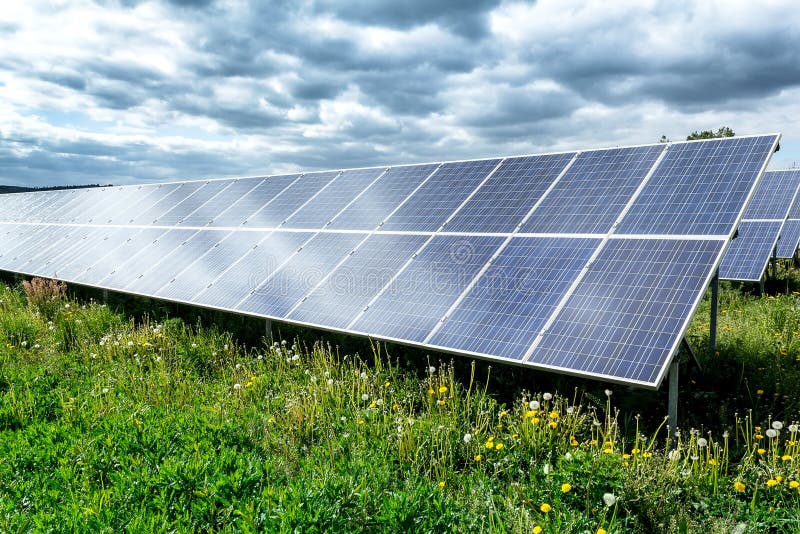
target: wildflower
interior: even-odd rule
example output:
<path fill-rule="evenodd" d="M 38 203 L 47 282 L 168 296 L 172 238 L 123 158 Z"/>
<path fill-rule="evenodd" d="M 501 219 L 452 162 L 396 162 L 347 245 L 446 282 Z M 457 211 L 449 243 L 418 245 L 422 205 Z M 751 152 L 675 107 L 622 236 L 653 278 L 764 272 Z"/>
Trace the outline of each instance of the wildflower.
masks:
<path fill-rule="evenodd" d="M 434 366 L 430 366 L 429 368 L 429 372 L 432 374 L 436 372 L 436 367 Z"/>
<path fill-rule="evenodd" d="M 603 453 L 606 454 L 611 454 L 613 453 L 613 449 L 609 448 L 605 448 L 604 450 L 603 448 Z"/>
<path fill-rule="evenodd" d="M 758 454 L 761 455 L 765 454 L 766 450 L 763 448 L 758 448 L 757 451 Z"/>
<path fill-rule="evenodd" d="M 334 382 L 334 380 L 330 378 L 328 378 L 326 382 L 328 385 L 332 385 Z"/>
<path fill-rule="evenodd" d="M 784 454 L 781 458 L 782 461 L 790 461 L 792 460 L 792 456 L 787 454 Z"/>
<path fill-rule="evenodd" d="M 754 438 L 760 440 L 764 438 L 765 437 L 761 434 L 755 434 Z"/>
<path fill-rule="evenodd" d="M 236 383 L 233 385 L 233 389 L 236 390 L 240 390 L 242 386 L 241 385 L 240 383 Z"/>
<path fill-rule="evenodd" d="M 472 438 L 472 435 L 468 433 L 466 433 L 463 437 L 464 444 L 465 443 L 469 444 Z"/>
<path fill-rule="evenodd" d="M 796 424 L 790 424 L 788 428 L 790 432 L 797 432 L 800 427 Z"/>
<path fill-rule="evenodd" d="M 762 389 L 758 389 L 756 392 L 756 394 L 760 396 L 761 395 L 763 395 L 764 391 Z"/>
<path fill-rule="evenodd" d="M 608 397 L 612 396 L 613 393 L 612 390 L 608 389 L 605 389 L 605 395 Z"/>
<path fill-rule="evenodd" d="M 480 462 L 482 460 L 482 456 L 481 454 L 477 454 L 474 459 L 475 459 L 476 462 Z"/>
<path fill-rule="evenodd" d="M 774 479 L 769 479 L 766 483 L 768 487 L 773 487 L 777 485 L 778 483 L 778 481 Z"/>
<path fill-rule="evenodd" d="M 442 481 L 438 482 L 439 489 L 440 488 L 444 488 L 445 486 L 445 482 L 443 481 Z"/>
<path fill-rule="evenodd" d="M 697 444 L 699 448 L 703 448 L 707 446 L 707 440 L 704 438 L 698 438 L 697 440 Z"/>
<path fill-rule="evenodd" d="M 485 443 L 485 447 L 486 449 L 490 449 L 494 448 L 494 444 L 493 439 L 491 436 Z"/>
<path fill-rule="evenodd" d="M 446 386 L 440 386 L 439 389 L 439 393 L 442 394 L 447 393 L 448 389 Z"/>
<path fill-rule="evenodd" d="M 776 436 L 778 435 L 777 431 L 771 428 L 767 430 L 766 429 L 766 433 L 767 437 L 772 438 L 778 437 Z"/>
<path fill-rule="evenodd" d="M 363 393 L 361 397 L 362 401 L 366 401 L 369 400 L 369 395 L 367 393 Z"/>
<path fill-rule="evenodd" d="M 574 413 L 574 407 L 571 406 L 566 409 L 566 413 L 571 415 L 572 414 Z"/>
<path fill-rule="evenodd" d="M 645 458 L 648 458 L 652 457 L 652 452 L 645 452 L 641 455 Z"/>
<path fill-rule="evenodd" d="M 191 344 L 192 348 L 196 348 L 199 346 L 195 343 L 193 343 Z"/>
<path fill-rule="evenodd" d="M 433 395 L 435 393 L 433 389 L 431 388 L 429 388 L 428 393 L 429 395 Z"/>
<path fill-rule="evenodd" d="M 550 411 L 549 417 L 554 420 L 559 418 L 559 416 L 558 412 L 554 411 L 552 411 L 551 413 Z"/>
<path fill-rule="evenodd" d="M 498 442 L 495 446 L 496 451 L 497 450 L 501 450 L 504 446 L 502 443 Z"/>
<path fill-rule="evenodd" d="M 572 437 L 570 441 L 570 445 L 574 447 L 578 446 L 579 444 L 577 440 L 573 437 Z"/>
<path fill-rule="evenodd" d="M 607 531 L 601 527 L 596 530 L 596 534 L 607 534 Z"/>
<path fill-rule="evenodd" d="M 717 464 L 716 460 L 714 458 L 710 458 L 707 463 L 712 466 Z"/>
<path fill-rule="evenodd" d="M 672 449 L 668 454 L 668 459 L 671 461 L 677 461 L 680 459 L 681 455 L 680 451 L 676 449 Z"/>
<path fill-rule="evenodd" d="M 634 448 L 631 450 L 631 454 L 634 455 L 635 455 L 641 452 L 639 448 Z"/>
<path fill-rule="evenodd" d="M 134 344 L 134 342 L 132 341 L 128 341 L 127 344 L 129 346 L 133 346 Z"/>
<path fill-rule="evenodd" d="M 529 408 L 532 410 L 537 410 L 540 408 L 540 404 L 538 401 L 534 400 L 531 400 L 529 404 Z"/>
<path fill-rule="evenodd" d="M 541 534 L 542 532 L 542 527 L 538 525 L 536 525 L 535 527 L 534 525 L 533 531 L 532 529 L 533 534 Z"/>
<path fill-rule="evenodd" d="M 745 490 L 745 486 L 741 481 L 737 481 L 735 482 L 734 483 L 734 487 L 735 491 L 739 492 L 743 492 Z"/>
<path fill-rule="evenodd" d="M 615 505 L 617 501 L 617 497 L 612 493 L 604 493 L 602 497 L 604 504 L 608 507 L 614 506 Z"/>
<path fill-rule="evenodd" d="M 384 385 L 384 387 L 388 388 L 389 386 L 390 388 L 391 383 L 388 381 L 386 381 Z"/>
<path fill-rule="evenodd" d="M 775 477 L 777 478 L 776 479 L 778 483 L 779 483 L 783 481 L 783 477 L 779 475 Z"/>
<path fill-rule="evenodd" d="M 22 347 L 26 347 L 27 345 L 27 341 L 22 341 L 21 344 Z"/>
<path fill-rule="evenodd" d="M 572 487 L 569 483 L 565 483 L 561 485 L 561 489 L 562 493 L 567 493 L 571 491 Z"/>
<path fill-rule="evenodd" d="M 800 482 L 796 481 L 797 480 L 793 480 L 789 482 L 789 487 L 793 489 L 800 487 Z"/>
<path fill-rule="evenodd" d="M 548 423 L 548 425 L 551 429 L 555 429 L 557 426 L 557 422 L 553 421 L 552 421 Z"/>
<path fill-rule="evenodd" d="M 552 508 L 548 503 L 544 503 L 540 506 L 540 510 L 544 513 L 549 513 L 552 509 Z"/>
<path fill-rule="evenodd" d="M 546 401 L 548 401 L 552 399 L 553 397 L 553 395 L 549 393 L 544 393 L 542 396 L 542 398 Z"/>
<path fill-rule="evenodd" d="M 622 458 L 625 460 L 627 460 L 631 458 L 632 457 L 628 454 L 626 453 L 622 455 Z"/>

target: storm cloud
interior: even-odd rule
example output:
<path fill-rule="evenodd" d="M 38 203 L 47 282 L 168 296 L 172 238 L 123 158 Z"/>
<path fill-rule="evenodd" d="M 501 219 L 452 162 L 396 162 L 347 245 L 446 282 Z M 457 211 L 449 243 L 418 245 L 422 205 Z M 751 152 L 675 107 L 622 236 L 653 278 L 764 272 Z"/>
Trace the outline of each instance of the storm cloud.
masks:
<path fill-rule="evenodd" d="M 744 1 L 596 2 L 541 0 L 537 2 L 430 0 L 399 2 L 311 0 L 265 2 L 234 0 L 83 0 L 60 4 L 40 0 L 20 2 L 0 14 L 0 183 L 14 185 L 102 183 L 120 184 L 469 158 L 655 142 L 663 135 L 677 140 L 694 130 L 730 126 L 739 134 L 782 131 L 782 151 L 773 158 L 773 169 L 800 162 L 800 63 L 796 58 L 800 43 L 800 15 L 789 0 L 760 5 Z"/>

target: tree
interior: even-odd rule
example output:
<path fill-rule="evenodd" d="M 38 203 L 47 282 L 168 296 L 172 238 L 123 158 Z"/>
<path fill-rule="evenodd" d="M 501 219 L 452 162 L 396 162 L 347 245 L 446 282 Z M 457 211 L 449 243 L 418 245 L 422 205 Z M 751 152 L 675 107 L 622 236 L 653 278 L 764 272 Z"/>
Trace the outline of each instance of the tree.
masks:
<path fill-rule="evenodd" d="M 671 141 L 670 139 L 665 136 L 667 135 L 662 135 L 660 139 L 659 138 L 659 143 L 670 143 Z"/>
<path fill-rule="evenodd" d="M 731 137 L 736 136 L 734 132 L 730 127 L 725 126 L 721 127 L 715 132 L 712 130 L 696 131 L 687 136 L 687 140 L 707 139 L 718 138 Z"/>

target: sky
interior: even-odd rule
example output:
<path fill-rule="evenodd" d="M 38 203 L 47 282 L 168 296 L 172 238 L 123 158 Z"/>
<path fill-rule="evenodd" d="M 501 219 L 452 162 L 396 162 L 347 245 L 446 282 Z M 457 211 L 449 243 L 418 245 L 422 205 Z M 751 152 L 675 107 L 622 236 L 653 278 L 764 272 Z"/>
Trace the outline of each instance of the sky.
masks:
<path fill-rule="evenodd" d="M 793 1 L 706 0 L 702 2 L 624 0 L 604 1 L 392 0 L 246 2 L 237 0 L 6 0 L 0 13 L 0 184 L 36 186 L 96 183 L 116 185 L 477 158 L 652 143 L 664 135 L 677 142 L 693 131 L 730 126 L 738 135 L 782 132 L 781 151 L 772 157 L 771 169 L 800 166 L 800 12 Z"/>

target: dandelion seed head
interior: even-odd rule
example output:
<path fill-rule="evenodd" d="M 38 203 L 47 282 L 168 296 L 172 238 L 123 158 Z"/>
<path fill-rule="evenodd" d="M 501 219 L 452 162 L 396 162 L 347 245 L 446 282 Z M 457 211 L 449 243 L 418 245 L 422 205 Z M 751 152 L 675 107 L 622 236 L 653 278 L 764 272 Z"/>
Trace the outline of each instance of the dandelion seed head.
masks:
<path fill-rule="evenodd" d="M 428 372 L 432 374 L 436 372 L 436 367 L 434 366 L 430 366 L 428 370 L 430 371 Z"/>
<path fill-rule="evenodd" d="M 697 440 L 697 444 L 699 448 L 703 448 L 707 446 L 707 440 L 704 438 L 698 438 Z"/>
<path fill-rule="evenodd" d="M 790 432 L 797 432 L 800 427 L 796 424 L 790 424 L 788 428 Z"/>
<path fill-rule="evenodd" d="M 774 429 L 770 428 L 771 429 L 767 429 L 765 433 L 767 437 L 772 438 L 773 438 L 777 437 L 778 433 L 778 431 Z"/>
<path fill-rule="evenodd" d="M 552 399 L 553 397 L 554 396 L 550 393 L 547 392 L 543 394 L 542 397 L 545 401 L 548 401 Z"/>
<path fill-rule="evenodd" d="M 607 397 L 611 397 L 613 393 L 613 391 L 609 389 L 605 389 L 605 394 Z"/>
<path fill-rule="evenodd" d="M 369 400 L 369 395 L 367 393 L 363 393 L 361 397 L 362 401 L 366 401 Z"/>
<path fill-rule="evenodd" d="M 617 497 L 612 493 L 604 493 L 602 497 L 604 503 L 607 507 L 611 507 L 615 505 L 617 501 Z"/>
<path fill-rule="evenodd" d="M 771 425 L 773 429 L 777 430 L 781 430 L 783 428 L 783 424 L 781 421 L 775 420 L 777 421 L 773 421 Z"/>
<path fill-rule="evenodd" d="M 463 439 L 464 443 L 470 443 L 471 439 L 472 439 L 472 435 L 468 433 L 466 433 L 465 435 L 464 433 Z"/>
<path fill-rule="evenodd" d="M 534 400 L 533 400 L 529 402 L 529 408 L 532 410 L 537 410 L 540 408 L 540 404 L 538 401 Z"/>
<path fill-rule="evenodd" d="M 242 387 L 240 383 L 236 383 L 233 385 L 233 389 L 236 390 L 240 390 Z"/>

